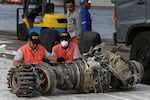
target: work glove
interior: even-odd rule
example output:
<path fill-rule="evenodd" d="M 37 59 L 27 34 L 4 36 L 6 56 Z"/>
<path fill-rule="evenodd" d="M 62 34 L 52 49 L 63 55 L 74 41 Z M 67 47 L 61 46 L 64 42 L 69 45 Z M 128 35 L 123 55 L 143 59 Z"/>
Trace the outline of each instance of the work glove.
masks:
<path fill-rule="evenodd" d="M 57 57 L 57 62 L 62 63 L 60 62 L 65 62 L 65 59 L 63 57 L 59 57 L 58 59 Z"/>

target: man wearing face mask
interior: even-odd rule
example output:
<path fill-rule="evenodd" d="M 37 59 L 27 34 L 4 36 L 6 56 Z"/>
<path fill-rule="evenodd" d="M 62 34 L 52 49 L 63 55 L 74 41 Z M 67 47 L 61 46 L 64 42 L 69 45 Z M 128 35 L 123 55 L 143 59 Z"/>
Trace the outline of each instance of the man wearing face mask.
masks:
<path fill-rule="evenodd" d="M 70 42 L 70 37 L 69 33 L 65 32 L 66 33 L 62 33 L 60 36 L 60 43 L 56 45 L 52 48 L 52 55 L 56 57 L 57 57 L 57 62 L 63 63 L 67 63 L 68 61 L 72 61 L 73 60 L 81 57 L 81 55 L 77 44 L 73 42 Z"/>

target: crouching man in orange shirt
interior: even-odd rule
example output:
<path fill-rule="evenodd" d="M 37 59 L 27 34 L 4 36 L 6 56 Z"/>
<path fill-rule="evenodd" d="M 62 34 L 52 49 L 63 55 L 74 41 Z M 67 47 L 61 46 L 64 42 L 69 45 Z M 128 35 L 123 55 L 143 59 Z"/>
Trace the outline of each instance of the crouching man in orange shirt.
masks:
<path fill-rule="evenodd" d="M 57 58 L 51 55 L 44 47 L 39 44 L 40 42 L 39 36 L 36 32 L 32 32 L 34 33 L 31 33 L 28 39 L 28 42 L 24 45 L 19 48 L 15 56 L 13 61 L 13 65 L 16 67 L 18 67 L 22 64 L 37 64 L 42 62 L 43 58 L 45 58 L 51 61 L 56 62 L 57 62 Z"/>
<path fill-rule="evenodd" d="M 56 45 L 52 48 L 52 55 L 56 57 L 57 57 L 57 61 L 63 63 L 67 63 L 68 61 L 72 61 L 73 60 L 81 57 L 81 55 L 77 44 L 73 42 L 70 41 L 70 37 L 69 33 L 65 32 L 66 33 L 62 33 L 60 36 L 60 43 Z"/>

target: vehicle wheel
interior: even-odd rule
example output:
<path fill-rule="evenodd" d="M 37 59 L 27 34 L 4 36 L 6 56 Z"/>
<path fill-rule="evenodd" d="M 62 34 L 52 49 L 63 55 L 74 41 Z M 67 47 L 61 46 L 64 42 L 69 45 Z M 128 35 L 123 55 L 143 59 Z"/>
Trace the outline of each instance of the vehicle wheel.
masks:
<path fill-rule="evenodd" d="M 132 45 L 130 53 L 130 59 L 136 60 L 140 62 L 144 66 L 144 70 L 145 72 L 149 72 L 150 70 L 150 66 L 149 68 L 150 64 L 150 33 L 149 31 L 145 31 L 147 32 L 140 33 L 134 40 L 132 44 Z M 146 76 L 145 74 L 144 77 Z"/>
<path fill-rule="evenodd" d="M 79 45 L 79 47 L 81 54 L 85 53 L 89 51 L 90 47 L 94 47 L 101 43 L 101 37 L 99 33 L 95 32 L 92 32 L 88 31 L 90 32 L 85 32 L 80 34 Z"/>
<path fill-rule="evenodd" d="M 55 30 L 51 30 L 47 28 L 46 28 L 42 30 L 40 36 L 40 41 L 41 45 L 42 45 L 48 50 L 46 51 L 52 52 L 52 47 L 59 42 L 59 36 L 60 38 L 59 32 Z"/>
<path fill-rule="evenodd" d="M 25 24 L 23 23 L 21 24 L 19 24 L 18 27 L 18 34 L 17 32 L 18 39 L 23 40 L 23 41 L 27 40 L 27 36 L 28 38 L 27 33 L 27 29 Z"/>
<path fill-rule="evenodd" d="M 42 62 L 44 63 L 37 64 L 36 67 L 38 69 L 39 77 L 40 75 L 41 79 L 44 79 L 44 84 L 43 82 L 40 86 L 40 93 L 43 95 L 48 95 L 52 93 L 54 89 L 55 87 L 56 89 L 56 75 L 54 71 L 52 69 L 49 64 Z"/>

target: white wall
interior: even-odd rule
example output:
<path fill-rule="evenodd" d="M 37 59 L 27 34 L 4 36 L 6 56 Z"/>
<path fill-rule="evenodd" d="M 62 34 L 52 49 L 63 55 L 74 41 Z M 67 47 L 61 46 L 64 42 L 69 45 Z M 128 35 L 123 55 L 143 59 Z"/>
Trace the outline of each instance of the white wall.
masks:
<path fill-rule="evenodd" d="M 92 0 L 93 4 L 92 2 L 92 6 L 113 6 L 113 4 L 111 4 L 111 0 Z M 55 5 L 63 5 L 63 0 L 51 0 L 51 2 L 55 3 Z M 75 0 L 76 4 L 79 5 L 78 2 L 79 4 L 79 0 Z"/>
<path fill-rule="evenodd" d="M 91 4 L 94 6 L 113 6 L 113 3 L 112 5 L 111 0 L 92 0 L 93 3 Z"/>

